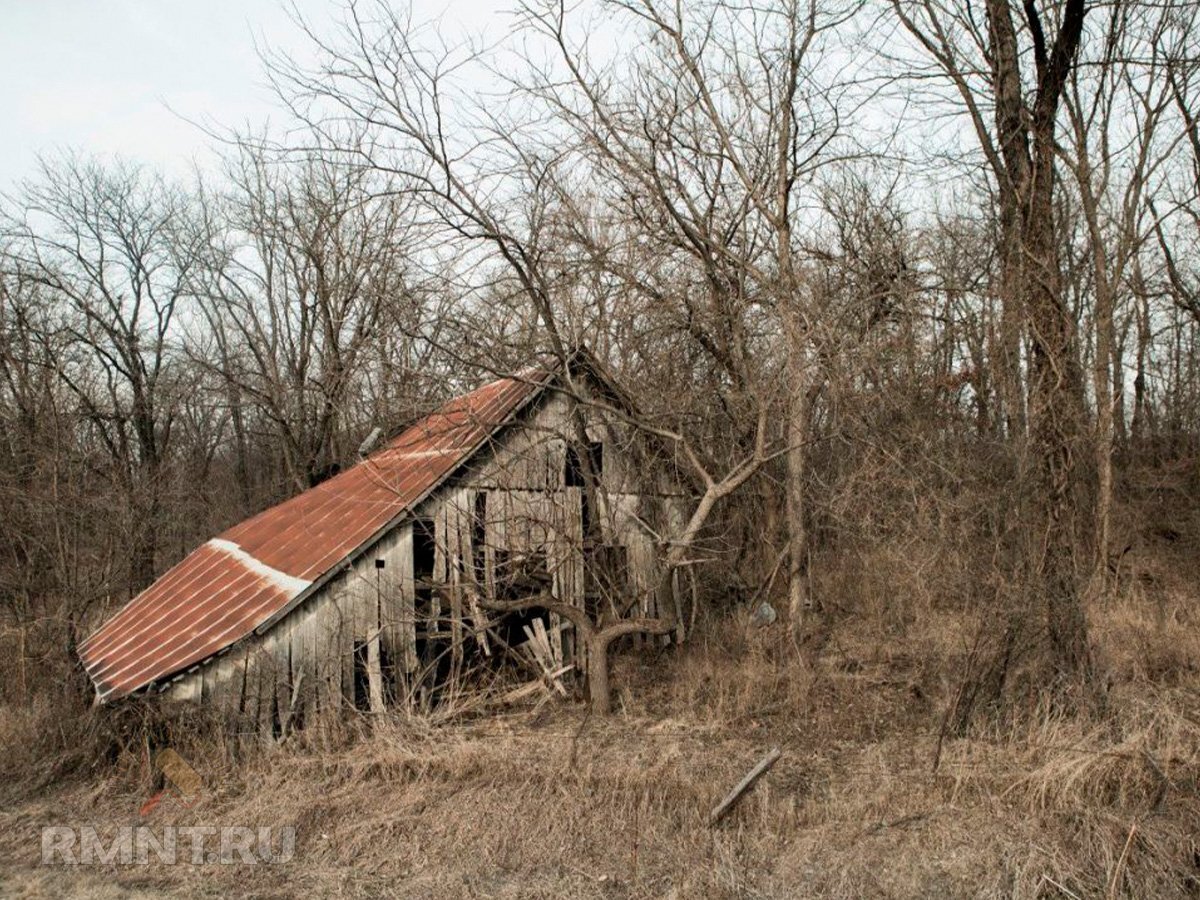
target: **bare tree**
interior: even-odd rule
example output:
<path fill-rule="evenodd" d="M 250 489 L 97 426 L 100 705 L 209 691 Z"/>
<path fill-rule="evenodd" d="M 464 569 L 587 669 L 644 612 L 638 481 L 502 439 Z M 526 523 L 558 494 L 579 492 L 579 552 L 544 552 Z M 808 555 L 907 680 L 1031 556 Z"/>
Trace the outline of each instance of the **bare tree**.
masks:
<path fill-rule="evenodd" d="M 384 345 L 387 336 L 415 332 L 422 310 L 407 281 L 407 235 L 410 219 L 403 196 L 390 196 L 384 187 L 372 197 L 361 171 L 318 160 L 297 165 L 271 159 L 265 151 L 245 143 L 227 169 L 231 185 L 219 208 L 211 211 L 207 237 L 210 259 L 201 274 L 205 321 L 217 348 L 216 362 L 226 386 L 242 476 L 246 477 L 247 416 L 252 409 L 276 440 L 286 478 L 294 489 L 309 488 L 336 470 L 363 437 L 350 431 L 363 426 L 352 415 L 372 363 L 411 372 L 422 365 L 418 343 Z M 387 417 L 388 410 L 375 408 L 374 415 Z"/>
<path fill-rule="evenodd" d="M 337 160 L 404 184 L 442 227 L 438 238 L 457 244 L 476 271 L 507 270 L 539 325 L 538 341 L 565 363 L 576 340 L 559 318 L 572 284 L 554 264 L 564 219 L 577 235 L 594 219 L 569 201 L 584 196 L 579 182 L 563 173 L 564 153 L 553 151 L 545 136 L 530 138 L 532 124 L 487 110 L 468 123 L 469 103 L 454 83 L 455 72 L 480 62 L 472 49 L 430 49 L 419 41 L 417 28 L 383 4 L 349 4 L 339 40 L 327 40 L 308 30 L 325 61 L 312 71 L 277 58 L 271 65 L 281 93 L 315 138 L 299 152 L 314 153 L 317 146 Z M 705 124 L 715 166 L 725 172 L 719 193 L 736 187 L 742 212 L 773 228 L 775 264 L 778 248 L 787 248 L 788 266 L 795 251 L 792 230 L 794 189 L 830 140 L 823 119 L 812 131 L 796 129 L 807 48 L 818 28 L 816 7 L 789 6 L 768 10 L 769 32 L 752 32 L 786 52 L 765 83 L 782 109 L 755 124 L 755 137 L 771 134 L 769 156 L 755 157 L 752 141 L 739 146 L 717 98 L 701 96 L 715 87 L 697 66 L 694 43 L 705 33 L 705 17 L 685 21 L 653 6 L 617 5 L 613 9 L 642 23 L 646 48 L 669 42 L 662 68 L 646 74 L 665 85 L 682 74 L 701 97 L 680 119 L 690 127 Z M 784 450 L 784 442 L 770 443 L 771 404 L 755 404 L 740 447 L 728 461 L 715 460 L 692 443 L 681 429 L 626 411 L 625 418 L 639 429 L 669 443 L 697 482 L 699 499 L 665 550 L 668 573 L 683 563 L 716 506 Z M 525 23 L 556 45 L 569 76 L 571 99 L 547 92 L 548 82 L 532 75 L 533 90 L 517 90 L 515 96 L 535 97 L 565 126 L 586 139 L 588 132 L 564 104 L 582 103 L 603 114 L 618 97 L 600 98 L 600 82 L 579 68 L 572 74 L 573 54 L 561 37 L 565 10 L 525 8 Z M 702 234 L 692 236 L 689 252 L 707 260 L 713 305 L 734 297 L 743 305 L 736 318 L 757 307 L 778 310 L 799 296 L 796 275 L 784 286 L 766 257 L 749 300 L 732 285 L 746 286 L 745 253 L 739 263 L 744 270 L 730 272 L 730 260 Z M 603 139 L 618 148 L 612 156 L 592 146 L 592 164 L 605 162 L 617 168 L 636 164 L 641 184 L 683 176 L 668 169 L 684 160 L 686 143 L 660 165 L 643 156 L 655 146 L 618 147 L 635 122 L 600 124 Z M 736 63 L 746 80 L 734 98 L 750 112 L 764 82 L 751 80 L 758 56 L 747 55 Z M 670 206 L 678 209 L 703 196 L 669 190 Z M 710 16 L 737 18 L 733 7 L 712 6 Z M 705 61 L 739 46 L 734 38 L 725 48 L 708 50 Z M 724 219 L 744 234 L 762 228 Z M 652 97 L 641 122 L 660 113 Z M 661 139 L 686 142 L 692 137 L 682 132 Z M 674 224 L 678 234 L 688 232 L 687 221 Z M 692 222 L 704 216 L 695 210 L 685 213 Z M 741 24 L 758 24 L 750 13 Z M 749 349 L 733 343 L 735 354 Z"/>
<path fill-rule="evenodd" d="M 1151 200 L 1150 207 L 1154 220 L 1154 232 L 1172 302 L 1200 323 L 1200 278 L 1189 254 L 1180 252 L 1188 239 L 1200 234 L 1200 121 L 1196 112 L 1200 89 L 1200 67 L 1194 49 L 1195 9 L 1186 4 L 1179 8 L 1172 4 L 1165 8 L 1160 29 L 1163 33 L 1162 49 L 1154 58 L 1165 73 L 1181 145 L 1180 164 L 1173 178 L 1168 179 L 1160 211 Z M 1174 239 L 1168 232 L 1174 224 L 1183 240 Z"/>
<path fill-rule="evenodd" d="M 185 194 L 156 176 L 122 163 L 108 169 L 93 161 L 72 157 L 43 164 L 40 181 L 27 183 L 15 202 L 18 211 L 4 226 L 11 238 L 10 258 L 16 277 L 37 284 L 53 310 L 46 325 L 64 335 L 67 343 L 51 362 L 108 453 L 122 498 L 124 518 L 130 537 L 128 589 L 135 591 L 153 579 L 163 516 L 162 496 L 175 419 L 183 390 L 173 326 L 188 298 L 188 287 L 201 255 L 186 226 L 190 203 Z"/>
<path fill-rule="evenodd" d="M 1103 592 L 1108 572 L 1113 482 L 1113 449 L 1117 427 L 1116 414 L 1122 389 L 1118 375 L 1122 355 L 1115 326 L 1128 292 L 1129 270 L 1148 236 L 1146 200 L 1179 139 L 1163 139 L 1161 127 L 1171 108 L 1170 61 L 1179 33 L 1189 30 L 1177 20 L 1181 11 L 1170 5 L 1155 10 L 1122 5 L 1111 8 L 1096 52 L 1085 59 L 1087 69 L 1073 68 L 1065 92 L 1069 140 L 1060 152 L 1072 176 L 1089 254 L 1093 328 L 1092 383 L 1096 414 L 1096 459 L 1097 481 L 1094 579 L 1096 589 Z"/>
<path fill-rule="evenodd" d="M 952 92 L 988 165 L 999 208 L 1000 252 L 999 292 L 1009 324 L 1001 344 L 1010 415 L 1018 405 L 1014 322 L 1024 322 L 1029 342 L 1029 449 L 1035 469 L 1036 520 L 1027 556 L 1039 603 L 1051 685 L 1092 685 L 1093 665 L 1078 581 L 1076 550 L 1090 503 L 1087 457 L 1087 422 L 1077 323 L 1068 300 L 1059 257 L 1061 238 L 1056 171 L 1058 114 L 1079 50 L 1087 9 L 1085 0 L 1046 4 L 1026 3 L 1019 10 L 1006 0 L 987 0 L 982 27 L 969 5 L 894 1 L 892 7 L 899 20 Z M 987 679 L 996 691 L 1003 685 L 1006 662 L 1020 643 L 1027 610 L 1009 614 Z"/>
<path fill-rule="evenodd" d="M 738 427 L 748 443 L 755 412 L 773 402 L 779 374 L 764 357 L 785 360 L 785 494 L 790 622 L 797 629 L 807 606 L 806 452 L 812 438 L 811 411 L 819 385 L 819 289 L 810 283 L 799 233 L 805 225 L 801 205 L 817 171 L 843 152 L 841 95 L 845 89 L 829 79 L 823 36 L 848 20 L 857 6 L 791 2 L 746 6 L 717 2 L 684 7 L 647 1 L 612 4 L 612 9 L 643 25 L 649 49 L 623 80 L 609 79 L 582 40 L 573 40 L 565 9 L 556 3 L 523 7 L 526 26 L 546 40 L 560 65 L 535 72 L 517 89 L 543 103 L 577 138 L 581 158 L 609 206 L 602 229 L 564 181 L 557 199 L 576 224 L 572 234 L 593 264 L 648 302 L 677 310 L 676 317 L 727 380 L 730 405 L 750 414 Z M 657 259 L 629 258 L 621 246 L 653 243 L 677 251 Z M 782 331 L 783 344 L 764 341 L 760 330 L 769 322 Z"/>

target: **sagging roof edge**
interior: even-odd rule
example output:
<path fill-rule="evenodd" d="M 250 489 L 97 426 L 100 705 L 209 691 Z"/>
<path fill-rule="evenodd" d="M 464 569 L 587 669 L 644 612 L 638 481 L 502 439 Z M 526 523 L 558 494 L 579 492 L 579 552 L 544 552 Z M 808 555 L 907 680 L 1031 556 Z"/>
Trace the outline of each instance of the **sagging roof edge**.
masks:
<path fill-rule="evenodd" d="M 263 635 L 336 578 L 345 572 L 373 546 L 412 515 L 415 509 L 474 462 L 478 453 L 500 433 L 511 426 L 534 405 L 545 398 L 552 383 L 559 374 L 556 363 L 543 369 L 543 380 L 513 408 L 506 419 L 484 435 L 464 454 L 460 463 L 448 471 L 338 562 L 247 634 L 202 659 L 152 681 L 126 696 L 131 696 L 141 693 L 162 692 L 185 675 L 193 673 L 252 639 Z M 90 677 L 97 691 L 97 699 L 103 694 L 102 683 Z M 527 381 L 535 380 L 514 375 L 506 377 Z M 607 381 L 599 372 L 591 371 L 592 376 Z"/>

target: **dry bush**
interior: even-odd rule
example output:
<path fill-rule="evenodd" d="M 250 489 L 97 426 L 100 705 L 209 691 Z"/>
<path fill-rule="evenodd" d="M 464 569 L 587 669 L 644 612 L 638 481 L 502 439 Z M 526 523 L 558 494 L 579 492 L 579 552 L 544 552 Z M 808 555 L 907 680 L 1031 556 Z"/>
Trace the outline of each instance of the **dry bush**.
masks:
<path fill-rule="evenodd" d="M 1167 588 L 1149 594 L 1141 585 L 1135 583 L 1101 606 L 1092 616 L 1092 634 L 1114 682 L 1167 685 L 1194 684 L 1200 673 L 1200 634 L 1196 627 L 1196 598 Z"/>
<path fill-rule="evenodd" d="M 638 708 L 648 704 L 663 717 L 674 717 L 686 710 L 688 718 L 710 725 L 715 731 L 760 717 L 772 717 L 784 713 L 803 715 L 809 706 L 809 692 L 815 674 L 803 663 L 781 628 L 757 629 L 747 624 L 742 616 L 732 616 L 693 636 L 685 651 L 674 654 L 665 672 L 660 662 L 655 672 L 643 661 L 627 655 L 621 662 L 624 682 L 632 685 L 625 695 L 627 707 Z"/>
<path fill-rule="evenodd" d="M 224 731 L 221 722 L 207 710 L 158 704 L 144 700 L 130 700 L 116 706 L 73 708 L 42 694 L 27 705 L 7 708 L 0 716 L 0 779 L 15 796 L 28 796 L 55 786 L 99 779 L 121 785 L 153 786 L 158 778 L 151 761 L 155 751 L 171 745 L 189 759 L 207 759 L 224 766 L 234 765 L 239 755 L 237 737 Z"/>

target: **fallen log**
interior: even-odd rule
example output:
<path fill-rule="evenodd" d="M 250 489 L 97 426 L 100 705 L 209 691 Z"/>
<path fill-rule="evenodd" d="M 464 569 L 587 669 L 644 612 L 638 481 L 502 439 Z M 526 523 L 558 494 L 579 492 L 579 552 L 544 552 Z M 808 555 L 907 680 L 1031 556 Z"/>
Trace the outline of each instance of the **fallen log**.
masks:
<path fill-rule="evenodd" d="M 769 770 L 781 756 L 780 748 L 774 748 L 765 755 L 741 780 L 720 803 L 711 811 L 709 825 L 714 826 L 720 822 L 759 778 Z"/>

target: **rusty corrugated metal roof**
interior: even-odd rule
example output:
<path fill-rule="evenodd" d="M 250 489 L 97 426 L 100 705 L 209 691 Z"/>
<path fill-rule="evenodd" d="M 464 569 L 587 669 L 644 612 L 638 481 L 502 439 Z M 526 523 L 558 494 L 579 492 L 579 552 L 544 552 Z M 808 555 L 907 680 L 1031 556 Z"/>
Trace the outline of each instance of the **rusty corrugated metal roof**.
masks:
<path fill-rule="evenodd" d="M 124 696 L 206 660 L 281 615 L 442 482 L 543 388 L 551 373 L 550 368 L 526 371 L 517 377 L 497 380 L 450 402 L 412 426 L 367 459 L 328 480 L 233 527 L 197 548 L 109 619 L 80 646 L 80 656 L 101 700 Z"/>

